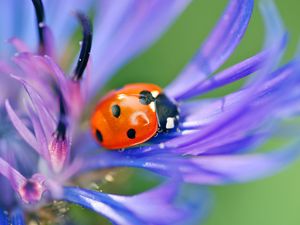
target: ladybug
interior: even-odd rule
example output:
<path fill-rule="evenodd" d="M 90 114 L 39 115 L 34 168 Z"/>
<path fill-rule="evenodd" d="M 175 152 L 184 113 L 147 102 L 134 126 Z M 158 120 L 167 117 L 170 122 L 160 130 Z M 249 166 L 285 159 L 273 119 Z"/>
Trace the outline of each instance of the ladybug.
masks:
<path fill-rule="evenodd" d="M 100 145 L 108 149 L 122 149 L 143 143 L 150 139 L 159 132 L 167 132 L 176 129 L 178 125 L 179 115 L 177 104 L 163 93 L 161 88 L 153 84 L 138 83 L 126 85 L 122 88 L 110 92 L 101 99 L 91 117 L 90 123 L 93 135 Z"/>

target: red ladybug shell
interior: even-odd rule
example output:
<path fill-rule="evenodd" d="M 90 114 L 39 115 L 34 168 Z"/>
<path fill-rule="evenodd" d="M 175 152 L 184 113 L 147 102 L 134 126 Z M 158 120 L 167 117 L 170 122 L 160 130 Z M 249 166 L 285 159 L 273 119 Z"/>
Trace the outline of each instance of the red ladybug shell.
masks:
<path fill-rule="evenodd" d="M 154 98 L 161 93 L 161 88 L 152 84 L 137 83 L 139 84 L 133 84 L 127 85 L 120 89 L 109 92 L 98 104 L 91 118 L 91 123 L 92 133 L 100 145 L 108 149 L 121 149 L 143 143 L 155 135 L 158 129 L 158 121 L 154 102 L 143 102 L 141 96 L 145 93 L 151 93 Z"/>

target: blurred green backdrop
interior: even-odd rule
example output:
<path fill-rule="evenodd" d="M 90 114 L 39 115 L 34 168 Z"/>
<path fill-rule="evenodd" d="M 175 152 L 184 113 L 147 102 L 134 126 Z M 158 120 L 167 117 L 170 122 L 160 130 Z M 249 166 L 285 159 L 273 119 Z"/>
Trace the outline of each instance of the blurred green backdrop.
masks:
<path fill-rule="evenodd" d="M 300 225 L 300 163 L 296 163 L 280 173 L 270 178 L 246 184 L 239 184 L 212 188 L 215 195 L 215 205 L 213 210 L 203 224 L 208 225 Z M 180 71 L 193 55 L 214 25 L 228 2 L 225 0 L 194 0 L 194 1 L 163 37 L 147 51 L 133 60 L 119 71 L 106 87 L 105 91 L 121 86 L 126 83 L 137 82 L 150 82 L 159 84 L 163 86 L 167 85 Z M 259 1 L 255 1 L 255 10 L 246 35 L 237 49 L 230 59 L 222 68 L 226 67 L 258 52 L 262 45 L 264 34 L 262 19 L 259 10 Z M 292 57 L 298 42 L 300 31 L 299 23 L 300 15 L 300 0 L 277 0 L 276 3 L 286 26 L 290 34 L 290 41 L 285 59 Z M 212 97 L 221 95 L 235 89 L 237 85 L 236 84 L 201 97 Z M 128 188 L 133 188 L 135 192 L 143 188 L 140 182 L 130 181 L 124 181 Z M 84 218 L 90 218 L 83 223 L 87 224 L 99 224 L 95 220 L 95 215 L 90 214 Z M 79 214 L 78 213 L 77 221 L 81 224 Z M 110 187 L 109 192 L 115 192 Z"/>

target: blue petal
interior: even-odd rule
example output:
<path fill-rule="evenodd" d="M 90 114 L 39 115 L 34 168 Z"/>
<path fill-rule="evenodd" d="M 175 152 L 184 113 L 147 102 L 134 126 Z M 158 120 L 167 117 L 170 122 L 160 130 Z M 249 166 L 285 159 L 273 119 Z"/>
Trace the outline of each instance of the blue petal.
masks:
<path fill-rule="evenodd" d="M 92 210 L 108 218 L 116 224 L 123 225 L 133 225 L 131 224 L 140 225 L 157 225 L 178 224 L 178 222 L 186 221 L 197 213 L 201 215 L 206 212 L 209 205 L 210 198 L 208 198 L 207 192 L 202 192 L 198 190 L 199 192 L 189 200 L 176 202 L 176 200 L 178 189 L 178 181 L 174 181 L 149 191 L 133 196 L 123 196 L 100 193 L 100 192 L 89 190 L 72 187 L 65 187 L 63 200 L 71 202 Z"/>
<path fill-rule="evenodd" d="M 246 182 L 266 177 L 276 173 L 284 168 L 299 157 L 299 142 L 298 144 L 286 149 L 282 149 L 282 150 L 269 153 L 246 155 L 231 155 L 209 156 L 203 156 L 191 159 L 191 161 L 197 165 L 198 171 L 193 168 L 189 171 L 185 171 L 184 175 L 184 180 L 188 182 L 209 184 L 216 185 L 222 184 Z"/>
<path fill-rule="evenodd" d="M 180 75 L 166 89 L 167 94 L 176 99 L 180 99 L 180 97 L 203 81 L 223 64 L 231 54 L 240 41 L 246 30 L 252 13 L 253 5 L 253 0 L 232 0 L 215 28 L 201 48 L 190 63 L 186 67 Z"/>
<path fill-rule="evenodd" d="M 235 65 L 225 70 L 202 82 L 197 86 L 187 93 L 182 95 L 180 98 L 181 100 L 193 97 L 213 90 L 234 82 L 243 78 L 255 72 L 262 67 L 265 62 L 265 61 L 267 54 L 266 52 L 262 52 Z"/>
<path fill-rule="evenodd" d="M 26 225 L 25 222 L 24 216 L 22 211 L 19 209 L 17 209 L 13 211 L 11 215 L 11 221 L 12 225 Z"/>
<path fill-rule="evenodd" d="M 0 209 L 0 224 L 3 225 L 8 225 L 9 224 L 8 221 L 8 217 L 7 213 Z"/>
<path fill-rule="evenodd" d="M 111 156 L 109 157 L 106 155 L 94 156 L 85 160 L 87 163 L 81 168 L 81 172 L 92 170 L 99 168 L 120 167 L 133 167 L 146 169 L 164 176 L 173 177 L 180 177 L 187 182 L 213 185 L 231 183 L 250 181 L 274 174 L 281 170 L 295 160 L 300 156 L 299 143 L 298 143 L 288 148 L 267 153 L 245 154 L 210 155 L 192 156 L 175 156 L 174 154 L 154 155 L 145 153 L 144 156 L 137 157 L 119 154 L 107 154 Z"/>
<path fill-rule="evenodd" d="M 176 163 L 180 164 L 186 162 L 182 158 L 174 155 L 165 153 L 165 154 L 152 155 L 151 153 L 143 153 L 139 156 L 133 156 L 129 155 L 124 152 L 104 152 L 101 154 L 97 153 L 87 156 L 81 158 L 77 160 L 78 168 L 77 174 L 97 169 L 101 169 L 117 167 L 129 167 L 142 168 L 147 169 L 159 174 L 166 176 L 176 176 L 177 172 L 177 167 Z"/>
<path fill-rule="evenodd" d="M 138 218 L 135 217 L 132 212 L 131 212 L 124 206 L 116 202 L 110 197 L 108 195 L 97 192 L 78 188 L 68 187 L 64 189 L 64 195 L 63 200 L 65 200 L 77 204 L 101 214 L 114 222 L 114 223 L 127 225 L 134 224 L 143 224 L 144 222 Z"/>

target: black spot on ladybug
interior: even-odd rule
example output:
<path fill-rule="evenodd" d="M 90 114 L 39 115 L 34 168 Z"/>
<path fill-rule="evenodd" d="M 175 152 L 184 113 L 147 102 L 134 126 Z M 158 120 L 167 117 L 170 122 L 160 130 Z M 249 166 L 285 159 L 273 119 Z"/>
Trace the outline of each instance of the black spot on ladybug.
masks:
<path fill-rule="evenodd" d="M 155 99 L 151 93 L 152 92 L 146 91 L 148 90 L 144 90 L 140 92 L 139 95 L 140 103 L 144 105 L 149 105 L 152 101 L 156 100 Z"/>
<path fill-rule="evenodd" d="M 96 136 L 99 142 L 103 142 L 103 137 L 101 132 L 97 129 L 96 132 Z"/>
<path fill-rule="evenodd" d="M 136 133 L 135 129 L 132 129 L 132 128 L 127 131 L 127 136 L 128 138 L 133 139 L 136 137 Z"/>
<path fill-rule="evenodd" d="M 113 116 L 117 118 L 119 117 L 121 113 L 121 109 L 119 105 L 115 104 L 117 105 L 113 105 L 111 109 L 112 111 Z"/>

